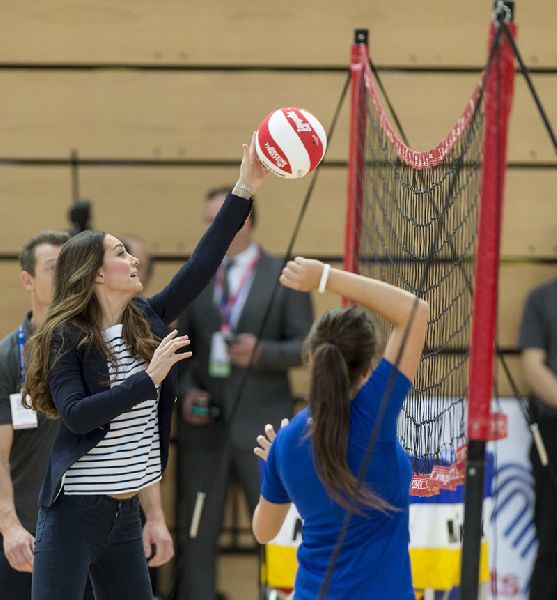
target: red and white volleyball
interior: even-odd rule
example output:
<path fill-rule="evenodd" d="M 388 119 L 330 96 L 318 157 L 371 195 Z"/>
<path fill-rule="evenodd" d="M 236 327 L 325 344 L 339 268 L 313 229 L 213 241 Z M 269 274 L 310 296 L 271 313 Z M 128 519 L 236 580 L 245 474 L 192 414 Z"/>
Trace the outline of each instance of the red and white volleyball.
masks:
<path fill-rule="evenodd" d="M 321 161 L 325 153 L 327 142 L 325 130 L 315 116 L 305 109 L 294 107 L 283 107 L 272 112 L 263 120 L 256 133 L 256 151 L 259 159 L 266 168 L 276 175 L 287 178 L 299 178 L 312 171 Z"/>

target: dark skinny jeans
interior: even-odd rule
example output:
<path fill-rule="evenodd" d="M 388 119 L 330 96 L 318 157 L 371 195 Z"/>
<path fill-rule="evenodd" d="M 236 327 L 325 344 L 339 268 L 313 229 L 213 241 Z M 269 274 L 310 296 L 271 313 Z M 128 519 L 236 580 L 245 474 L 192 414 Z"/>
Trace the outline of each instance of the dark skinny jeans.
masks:
<path fill-rule="evenodd" d="M 32 600 L 79 600 L 83 598 L 88 572 L 91 579 L 96 600 L 153 600 L 151 585 L 142 540 L 142 528 L 139 511 L 138 497 L 120 501 L 105 495 L 65 495 L 61 493 L 51 508 L 40 508 L 36 529 L 35 552 L 32 587 Z"/>

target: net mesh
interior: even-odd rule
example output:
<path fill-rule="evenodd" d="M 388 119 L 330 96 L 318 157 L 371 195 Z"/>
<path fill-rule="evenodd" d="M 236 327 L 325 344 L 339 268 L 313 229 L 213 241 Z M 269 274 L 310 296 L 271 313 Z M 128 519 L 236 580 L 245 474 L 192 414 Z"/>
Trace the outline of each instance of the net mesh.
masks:
<path fill-rule="evenodd" d="M 361 192 L 361 206 L 356 207 L 358 272 L 404 288 L 429 302 L 431 312 L 425 348 L 412 391 L 407 398 L 399 422 L 399 439 L 413 460 L 414 479 L 412 489 L 423 496 L 438 491 L 443 479 L 421 486 L 415 483 L 437 468 L 458 463 L 458 447 L 466 443 L 465 409 L 472 302 L 471 283 L 473 278 L 477 212 L 480 194 L 483 117 L 481 86 L 477 86 L 460 119 L 447 138 L 432 151 L 416 152 L 407 147 L 394 131 L 383 108 L 372 71 L 368 69 L 364 74 L 365 135 L 360 138 L 360 156 L 362 167 L 357 184 Z M 378 318 L 379 327 L 386 340 L 389 326 Z"/>

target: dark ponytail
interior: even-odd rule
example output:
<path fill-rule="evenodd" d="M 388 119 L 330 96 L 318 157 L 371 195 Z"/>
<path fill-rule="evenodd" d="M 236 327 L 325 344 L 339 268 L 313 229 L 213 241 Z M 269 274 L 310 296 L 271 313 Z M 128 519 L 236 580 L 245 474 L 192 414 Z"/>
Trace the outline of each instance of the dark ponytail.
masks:
<path fill-rule="evenodd" d="M 310 434 L 314 461 L 318 476 L 331 497 L 343 507 L 347 509 L 353 497 L 357 504 L 384 511 L 393 508 L 387 502 L 374 493 L 364 484 L 358 489 L 358 482 L 347 461 L 348 440 L 350 425 L 350 404 L 360 380 L 370 366 L 376 350 L 376 336 L 374 324 L 366 313 L 357 307 L 326 311 L 314 324 L 306 342 L 306 352 L 310 357 L 310 373 L 309 400 L 311 415 Z"/>

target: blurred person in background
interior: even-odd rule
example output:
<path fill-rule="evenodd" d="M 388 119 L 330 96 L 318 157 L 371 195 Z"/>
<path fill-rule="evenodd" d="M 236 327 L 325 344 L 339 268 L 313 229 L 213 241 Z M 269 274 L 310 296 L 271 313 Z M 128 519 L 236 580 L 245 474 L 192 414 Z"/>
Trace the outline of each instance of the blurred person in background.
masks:
<path fill-rule="evenodd" d="M 9 334 L 0 342 L 0 579 L 0 597 L 12 600 L 30 600 L 31 596 L 33 559 L 39 492 L 45 473 L 50 450 L 58 430 L 58 422 L 24 407 L 21 401 L 21 387 L 25 364 L 23 349 L 25 344 L 34 331 L 41 326 L 52 297 L 53 276 L 58 256 L 62 246 L 70 237 L 68 233 L 61 231 L 43 231 L 25 242 L 19 257 L 21 269 L 20 278 L 22 285 L 29 295 L 31 309 L 24 317 L 20 327 Z"/>
<path fill-rule="evenodd" d="M 537 424 L 547 452 L 549 463 L 549 469 L 541 464 L 535 444 L 531 446 L 530 457 L 535 485 L 535 501 L 534 518 L 538 541 L 538 548 L 530 583 L 530 599 L 535 600 L 554 600 L 557 596 L 557 504 L 557 400 L 557 278 L 532 290 L 525 303 L 520 330 L 519 345 L 521 352 L 521 361 L 524 377 L 532 393 L 530 403 L 533 419 Z"/>
<path fill-rule="evenodd" d="M 254 240 L 255 214 L 253 209 L 251 215 L 235 236 L 213 280 L 181 316 L 178 323 L 179 332 L 188 334 L 192 341 L 193 359 L 179 365 L 182 417 L 179 428 L 180 454 L 180 497 L 184 502 L 182 508 L 187 520 L 191 519 L 197 493 L 212 479 L 196 539 L 185 539 L 184 555 L 180 557 L 179 600 L 216 600 L 216 565 L 218 541 L 232 471 L 245 494 L 250 515 L 259 497 L 259 465 L 252 452 L 252 441 L 265 424 L 292 414 L 295 399 L 288 379 L 288 370 L 302 363 L 302 343 L 311 325 L 313 314 L 310 294 L 279 286 L 261 339 L 257 339 L 263 318 L 282 268 L 282 260 L 270 255 Z M 230 188 L 222 187 L 208 192 L 203 208 L 204 223 L 209 227 L 219 212 Z M 232 406 L 253 355 L 253 363 L 236 414 L 230 423 Z"/>

